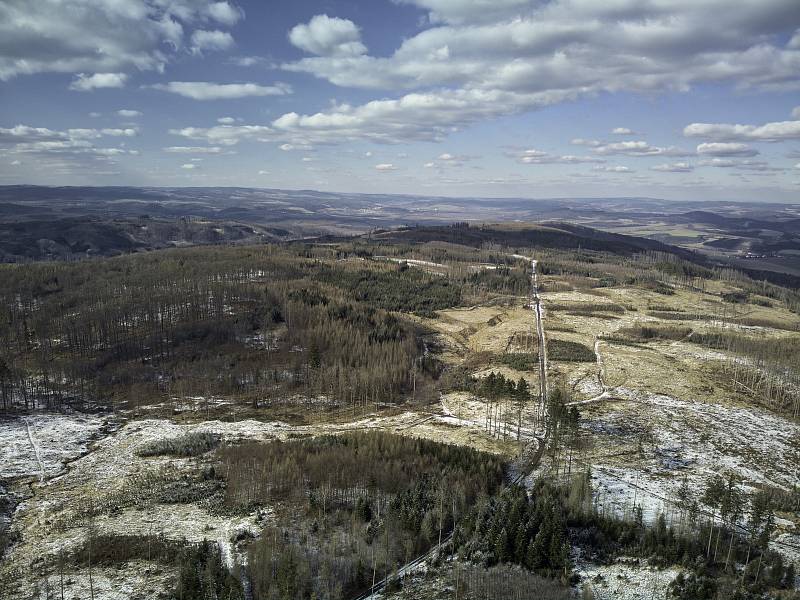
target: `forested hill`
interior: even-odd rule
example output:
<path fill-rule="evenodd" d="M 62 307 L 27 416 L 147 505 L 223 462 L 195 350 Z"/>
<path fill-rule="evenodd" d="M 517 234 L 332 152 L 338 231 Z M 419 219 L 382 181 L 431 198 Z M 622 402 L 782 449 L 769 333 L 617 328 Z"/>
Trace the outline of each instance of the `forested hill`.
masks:
<path fill-rule="evenodd" d="M 610 252 L 616 254 L 629 255 L 646 251 L 655 251 L 673 254 L 689 261 L 702 264 L 706 262 L 705 258 L 691 251 L 649 239 L 606 232 L 583 226 L 559 222 L 539 225 L 523 224 L 508 225 L 502 224 L 494 224 L 478 226 L 463 223 L 447 226 L 433 226 L 411 227 L 377 233 L 372 237 L 397 242 L 423 242 L 440 241 L 475 247 L 480 247 L 490 243 L 508 247 L 535 247 L 559 249 L 580 249 Z"/>

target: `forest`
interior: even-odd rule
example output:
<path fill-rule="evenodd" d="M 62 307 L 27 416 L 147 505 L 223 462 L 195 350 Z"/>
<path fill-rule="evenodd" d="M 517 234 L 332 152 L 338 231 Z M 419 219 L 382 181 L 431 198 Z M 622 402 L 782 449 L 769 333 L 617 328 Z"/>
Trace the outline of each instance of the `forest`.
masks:
<path fill-rule="evenodd" d="M 429 314 L 431 310 L 459 304 L 460 285 L 421 272 L 381 263 L 344 263 L 313 256 L 301 246 L 286 249 L 270 246 L 239 248 L 195 248 L 104 260 L 0 267 L 1 322 L 0 326 L 0 405 L 3 410 L 42 408 L 167 404 L 176 396 L 232 396 L 244 404 L 268 397 L 317 397 L 326 405 L 358 408 L 392 401 L 413 387 L 421 390 L 436 368 L 423 354 L 419 327 L 388 312 L 394 309 Z"/>
<path fill-rule="evenodd" d="M 299 600 L 311 597 L 339 599 L 364 591 L 376 580 L 391 574 L 393 570 L 449 536 L 457 520 L 481 498 L 490 497 L 502 487 L 506 467 L 500 458 L 466 448 L 374 431 L 267 444 L 249 444 L 219 449 L 220 471 L 226 483 L 225 508 L 246 512 L 258 506 L 270 506 L 280 512 L 283 525 L 270 527 L 251 545 L 248 555 L 248 567 L 256 600 L 276 599 Z"/>

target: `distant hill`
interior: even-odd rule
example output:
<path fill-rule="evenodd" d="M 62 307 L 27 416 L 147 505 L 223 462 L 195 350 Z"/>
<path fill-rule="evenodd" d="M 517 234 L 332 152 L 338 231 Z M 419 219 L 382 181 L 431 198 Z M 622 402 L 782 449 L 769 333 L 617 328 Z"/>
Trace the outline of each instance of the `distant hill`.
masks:
<path fill-rule="evenodd" d="M 181 219 L 169 221 L 145 218 L 136 220 L 62 218 L 50 220 L 35 220 L 0 223 L 0 262 L 15 262 L 35 260 L 70 260 L 99 256 L 110 256 L 139 251 L 186 245 L 199 245 L 223 243 L 256 243 L 280 240 L 285 231 L 241 224 Z"/>
<path fill-rule="evenodd" d="M 374 238 L 396 241 L 419 242 L 441 241 L 475 247 L 479 247 L 490 242 L 509 247 L 541 247 L 563 249 L 583 248 L 589 250 L 605 251 L 620 254 L 632 254 L 647 251 L 657 251 L 670 253 L 695 262 L 705 262 L 701 256 L 688 250 L 649 239 L 612 233 L 568 223 L 548 223 L 544 225 L 505 225 L 501 224 L 476 226 L 426 226 L 407 228 L 373 234 Z"/>

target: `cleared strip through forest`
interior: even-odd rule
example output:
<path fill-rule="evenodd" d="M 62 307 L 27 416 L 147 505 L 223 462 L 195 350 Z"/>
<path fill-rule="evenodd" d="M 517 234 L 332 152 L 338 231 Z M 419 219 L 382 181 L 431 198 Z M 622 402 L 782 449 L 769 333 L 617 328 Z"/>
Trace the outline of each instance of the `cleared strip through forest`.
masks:
<path fill-rule="evenodd" d="M 530 302 L 535 314 L 539 346 L 542 350 L 539 354 L 540 401 L 544 409 L 547 404 L 548 391 L 547 376 L 547 357 L 544 328 L 538 287 L 537 264 L 536 259 L 530 258 L 532 268 Z M 411 572 L 417 567 L 440 552 L 441 548 L 452 540 L 455 531 L 452 531 L 440 542 L 421 555 L 399 568 L 396 573 L 397 577 L 402 577 Z M 530 461 L 527 469 L 523 469 L 514 479 L 512 483 L 519 484 L 536 468 L 544 453 L 549 435 L 549 426 L 542 439 L 533 437 L 533 442 L 537 442 L 537 448 Z M 380 593 L 389 582 L 393 574 L 373 583 L 370 590 L 358 596 L 353 600 L 369 600 L 374 598 L 375 594 Z M 529 259 L 520 255 L 511 255 L 517 258 Z"/>

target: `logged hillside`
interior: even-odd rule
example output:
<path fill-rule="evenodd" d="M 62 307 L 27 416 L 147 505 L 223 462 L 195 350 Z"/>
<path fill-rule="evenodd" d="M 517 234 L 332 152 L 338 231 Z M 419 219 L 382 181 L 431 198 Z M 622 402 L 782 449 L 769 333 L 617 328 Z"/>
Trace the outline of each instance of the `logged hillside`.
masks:
<path fill-rule="evenodd" d="M 286 243 L 173 248 L 90 260 L 0 265 L 0 407 L 0 436 L 13 501 L 0 507 L 0 597 L 28 599 L 33 587 L 70 588 L 71 597 L 117 600 L 119 588 L 131 591 L 125 597 L 244 597 L 348 600 L 386 577 L 381 593 L 388 599 L 432 598 L 431 589 L 483 590 L 473 598 L 568 598 L 580 585 L 602 600 L 622 586 L 654 588 L 651 565 L 659 565 L 659 597 L 695 598 L 696 581 L 709 589 L 785 593 L 795 580 L 791 559 L 800 539 L 797 524 L 800 302 L 798 293 L 631 238 L 558 224 L 545 226 L 433 227 Z M 426 575 L 401 573 L 402 566 L 425 552 Z M 722 507 L 737 501 L 740 518 L 720 518 Z M 731 574 L 729 564 L 748 565 Z"/>

